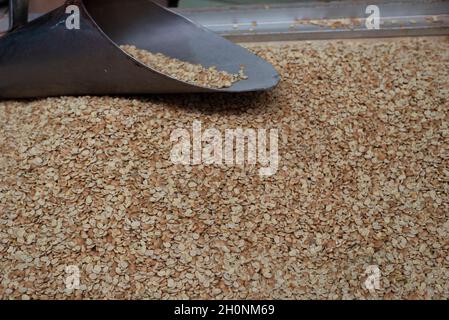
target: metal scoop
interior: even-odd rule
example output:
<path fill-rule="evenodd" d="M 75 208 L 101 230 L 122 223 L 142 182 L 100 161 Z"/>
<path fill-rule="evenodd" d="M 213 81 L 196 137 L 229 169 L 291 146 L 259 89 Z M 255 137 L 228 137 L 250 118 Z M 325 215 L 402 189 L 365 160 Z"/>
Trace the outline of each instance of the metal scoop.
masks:
<path fill-rule="evenodd" d="M 0 98 L 23 98 L 70 95 L 143 94 L 166 93 L 228 92 L 243 92 L 264 90 L 274 87 L 279 81 L 279 76 L 272 65 L 241 47 L 188 20 L 183 17 L 148 0 L 73 0 L 47 14 L 27 23 L 27 1 L 10 0 L 10 31 L 0 39 Z M 214 66 L 235 75 L 243 65 L 248 79 L 240 81 L 225 89 L 213 89 L 194 85 L 168 76 L 146 66 L 121 50 L 118 45 L 133 45 L 142 49 L 206 67 Z M 73 5 L 79 8 L 79 29 L 68 28 L 67 20 L 74 11 L 71 11 Z"/>

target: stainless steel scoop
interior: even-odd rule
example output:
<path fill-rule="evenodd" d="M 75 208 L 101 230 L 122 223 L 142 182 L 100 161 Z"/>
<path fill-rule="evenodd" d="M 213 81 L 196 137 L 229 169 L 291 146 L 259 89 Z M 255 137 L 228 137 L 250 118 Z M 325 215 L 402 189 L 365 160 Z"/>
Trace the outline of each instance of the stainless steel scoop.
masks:
<path fill-rule="evenodd" d="M 243 92 L 264 90 L 274 87 L 279 81 L 279 76 L 272 65 L 241 47 L 188 20 L 183 17 L 148 0 L 71 0 L 55 10 L 28 23 L 27 18 L 27 1 L 10 0 L 10 14 L 11 30 L 0 39 L 0 98 L 23 98 L 68 95 L 143 94 L 166 93 L 223 92 Z M 243 64 L 248 79 L 237 82 L 232 87 L 224 89 L 211 89 L 180 81 L 143 65 L 118 47 L 125 44 L 134 45 L 139 48 L 208 67 L 213 66 L 230 73 L 238 73 Z M 66 23 L 73 11 L 68 11 L 67 7 L 73 5 L 78 6 L 80 14 L 80 29 L 69 29 Z"/>

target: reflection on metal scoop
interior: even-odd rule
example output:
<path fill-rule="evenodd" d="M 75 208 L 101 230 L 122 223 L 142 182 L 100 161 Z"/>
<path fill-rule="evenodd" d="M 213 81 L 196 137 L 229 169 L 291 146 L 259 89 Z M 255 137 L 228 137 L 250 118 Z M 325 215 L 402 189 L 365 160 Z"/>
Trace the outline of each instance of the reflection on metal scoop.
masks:
<path fill-rule="evenodd" d="M 143 94 L 164 93 L 227 92 L 241 92 L 265 90 L 274 87 L 279 81 L 279 76 L 272 65 L 241 47 L 186 19 L 148 0 L 76 0 L 66 1 L 65 5 L 29 23 L 26 22 L 26 1 L 9 0 L 12 22 L 12 30 L 0 39 L 0 98 L 23 98 L 68 95 Z M 214 89 L 203 87 L 180 81 L 149 68 L 125 53 L 118 47 L 125 44 L 196 64 L 200 64 L 206 67 L 215 66 L 220 70 L 235 74 L 244 66 L 248 80 L 240 81 L 225 89 Z M 80 14 L 80 29 L 68 29 L 66 23 L 70 12 L 66 12 L 69 5 L 78 6 Z"/>

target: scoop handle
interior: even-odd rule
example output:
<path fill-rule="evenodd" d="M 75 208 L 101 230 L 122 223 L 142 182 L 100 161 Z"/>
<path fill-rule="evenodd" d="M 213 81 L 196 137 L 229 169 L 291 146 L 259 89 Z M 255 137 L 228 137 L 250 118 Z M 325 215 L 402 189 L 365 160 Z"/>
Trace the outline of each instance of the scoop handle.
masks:
<path fill-rule="evenodd" d="M 26 24 L 27 24 L 28 20 L 28 12 L 29 0 L 9 0 L 9 31 L 11 31 L 17 28 Z"/>

